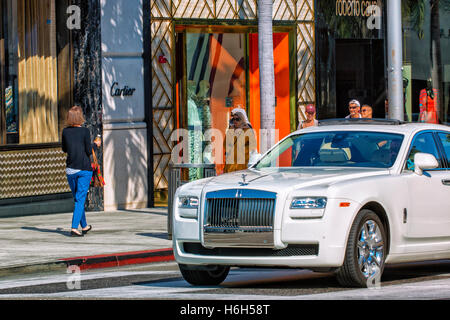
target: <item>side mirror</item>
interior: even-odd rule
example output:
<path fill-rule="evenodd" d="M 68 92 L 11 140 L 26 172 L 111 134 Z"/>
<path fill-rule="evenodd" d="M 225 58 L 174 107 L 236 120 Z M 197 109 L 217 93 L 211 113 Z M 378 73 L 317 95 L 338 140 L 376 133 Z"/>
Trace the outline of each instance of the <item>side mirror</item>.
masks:
<path fill-rule="evenodd" d="M 260 160 L 261 158 L 261 154 L 254 152 L 255 153 L 251 153 L 249 158 L 248 167 L 250 167 Z"/>
<path fill-rule="evenodd" d="M 438 167 L 439 167 L 438 161 L 436 159 L 434 155 L 426 153 L 416 153 L 414 156 L 414 172 L 419 175 L 422 175 L 424 170 L 434 169 Z"/>

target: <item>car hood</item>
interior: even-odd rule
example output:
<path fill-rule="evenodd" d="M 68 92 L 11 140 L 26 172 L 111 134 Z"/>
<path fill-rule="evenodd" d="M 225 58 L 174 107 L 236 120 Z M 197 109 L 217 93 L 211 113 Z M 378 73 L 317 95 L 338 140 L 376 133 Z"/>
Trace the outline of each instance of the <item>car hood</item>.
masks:
<path fill-rule="evenodd" d="M 210 191 L 220 189 L 239 188 L 258 189 L 272 191 L 281 191 L 281 189 L 295 189 L 320 186 L 326 187 L 332 184 L 344 181 L 366 177 L 389 174 L 389 169 L 361 168 L 346 168 L 329 167 L 325 168 L 269 168 L 261 170 L 249 169 L 221 175 L 215 177 L 208 180 L 204 185 L 204 191 Z"/>

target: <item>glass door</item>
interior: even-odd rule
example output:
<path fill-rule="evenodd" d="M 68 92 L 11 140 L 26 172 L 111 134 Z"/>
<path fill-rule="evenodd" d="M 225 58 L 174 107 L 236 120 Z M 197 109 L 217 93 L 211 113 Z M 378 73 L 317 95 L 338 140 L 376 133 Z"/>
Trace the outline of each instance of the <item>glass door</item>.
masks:
<path fill-rule="evenodd" d="M 221 148 L 213 148 L 204 135 L 210 133 L 214 135 L 216 139 L 225 134 L 232 109 L 237 108 L 247 109 L 246 58 L 246 33 L 194 33 L 186 32 L 186 68 L 185 72 L 186 82 L 186 93 L 185 97 L 187 106 L 184 110 L 184 119 L 185 127 L 189 132 L 189 161 L 194 164 L 203 163 L 217 163 L 218 174 L 222 169 L 222 155 L 213 153 Z M 200 178 L 201 170 L 189 169 L 189 180 Z"/>
<path fill-rule="evenodd" d="M 187 28 L 177 34 L 177 81 L 176 85 L 177 99 L 177 127 L 187 129 L 189 133 L 189 159 L 184 159 L 193 164 L 208 163 L 216 163 L 216 174 L 221 174 L 224 166 L 222 137 L 224 138 L 228 127 L 231 111 L 235 108 L 241 108 L 246 110 L 251 124 L 255 131 L 257 139 L 259 138 L 260 119 L 259 84 L 258 35 L 243 27 L 234 29 L 228 28 L 222 31 L 209 33 L 203 29 Z M 279 131 L 279 139 L 290 133 L 293 126 L 291 122 L 295 120 L 295 105 L 292 101 L 295 82 L 290 77 L 291 60 L 289 54 L 291 45 L 288 32 L 274 33 L 274 58 L 276 109 L 276 127 Z M 189 181 L 201 178 L 201 170 L 195 169 L 189 169 Z"/>
<path fill-rule="evenodd" d="M 336 87 L 337 117 L 342 118 L 349 114 L 348 105 L 349 101 L 356 98 L 362 104 L 372 105 L 374 118 L 385 118 L 385 107 L 384 102 L 386 98 L 386 90 L 385 77 L 383 40 L 358 40 L 336 39 Z"/>

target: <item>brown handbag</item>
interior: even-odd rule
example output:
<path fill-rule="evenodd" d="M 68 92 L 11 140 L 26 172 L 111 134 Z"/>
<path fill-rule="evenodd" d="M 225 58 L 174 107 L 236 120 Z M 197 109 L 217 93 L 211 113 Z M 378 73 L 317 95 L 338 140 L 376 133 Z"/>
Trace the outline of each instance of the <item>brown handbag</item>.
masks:
<path fill-rule="evenodd" d="M 95 153 L 93 149 L 92 148 L 92 153 L 94 162 L 91 164 L 93 169 L 93 173 L 91 181 L 91 186 L 96 187 L 103 187 L 105 184 L 104 180 L 101 173 L 100 166 L 98 163 L 98 161 Z"/>

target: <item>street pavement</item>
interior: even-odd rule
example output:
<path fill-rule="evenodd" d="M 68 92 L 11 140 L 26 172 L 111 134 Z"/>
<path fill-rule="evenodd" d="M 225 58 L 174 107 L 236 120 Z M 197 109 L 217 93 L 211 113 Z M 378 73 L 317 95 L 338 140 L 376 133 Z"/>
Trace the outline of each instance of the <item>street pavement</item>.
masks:
<path fill-rule="evenodd" d="M 172 241 L 168 239 L 167 230 L 167 208 L 148 208 L 144 209 L 120 210 L 108 212 L 86 212 L 87 223 L 92 225 L 92 230 L 83 237 L 74 237 L 70 236 L 72 213 L 68 213 L 28 216 L 0 218 L 0 276 L 23 273 L 49 271 L 56 270 L 74 265 L 82 269 L 120 266 L 129 264 L 146 263 L 173 260 Z"/>
<path fill-rule="evenodd" d="M 82 271 L 86 269 L 113 267 L 174 260 L 172 248 L 172 241 L 167 238 L 167 208 L 147 208 L 145 209 L 121 210 L 109 212 L 87 212 L 87 222 L 94 228 L 84 237 L 70 237 L 72 213 L 42 215 L 0 218 L 0 278 L 31 273 L 40 273 L 48 271 L 59 271 L 67 274 L 68 267 L 77 267 Z M 340 290 L 316 294 L 294 295 L 289 299 L 347 300 L 356 299 L 368 300 L 389 299 L 449 299 L 450 282 L 445 274 L 426 281 L 415 283 L 404 283 L 374 289 Z M 215 292 L 201 295 L 198 288 L 189 285 L 183 281 L 175 284 L 171 279 L 170 286 L 158 282 L 153 290 L 147 291 L 149 285 L 143 286 L 120 287 L 120 296 L 113 288 L 94 291 L 82 291 L 85 298 L 101 293 L 104 298 L 120 297 L 137 298 L 148 298 L 152 293 L 161 298 L 186 298 L 186 292 L 192 290 L 191 299 L 220 299 L 231 296 Z M 250 271 L 236 269 L 232 272 L 228 282 L 246 281 L 244 287 L 248 286 L 248 281 L 252 281 Z M 271 295 L 268 291 L 265 295 L 246 295 L 239 294 L 231 299 L 285 299 L 284 295 Z M 271 277 L 277 277 L 281 272 L 301 273 L 310 272 L 305 270 L 285 270 L 277 271 L 269 270 L 265 273 L 259 270 L 254 276 L 259 277 L 264 274 Z M 287 280 L 283 273 L 282 279 Z M 76 297 L 81 297 L 78 291 Z M 425 272 L 418 270 L 418 274 Z M 61 293 L 54 296 L 65 295 Z"/>

